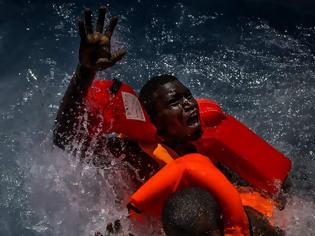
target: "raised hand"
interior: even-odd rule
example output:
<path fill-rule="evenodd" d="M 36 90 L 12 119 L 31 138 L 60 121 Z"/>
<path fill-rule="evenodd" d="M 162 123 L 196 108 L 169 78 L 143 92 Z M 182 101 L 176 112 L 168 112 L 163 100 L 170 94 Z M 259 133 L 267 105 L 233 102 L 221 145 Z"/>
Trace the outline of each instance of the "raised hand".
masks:
<path fill-rule="evenodd" d="M 109 25 L 106 28 L 105 33 L 103 33 L 104 23 L 106 11 L 106 7 L 102 6 L 99 10 L 99 15 L 97 20 L 95 32 L 93 31 L 92 20 L 92 13 L 90 9 L 86 9 L 84 13 L 84 21 L 79 21 L 79 29 L 81 40 L 79 54 L 79 60 L 80 62 L 76 69 L 64 95 L 56 117 L 54 131 L 54 143 L 61 148 L 64 149 L 69 145 L 73 145 L 74 141 L 82 142 L 76 138 L 79 136 L 82 137 L 82 134 L 78 135 L 77 124 L 81 122 L 78 118 L 84 114 L 84 109 L 85 105 L 82 102 L 90 86 L 95 78 L 96 72 L 112 66 L 125 55 L 125 50 L 119 49 L 113 53 L 111 51 L 110 42 L 114 29 L 117 24 L 118 18 L 116 17 L 111 18 Z"/>
<path fill-rule="evenodd" d="M 81 40 L 80 45 L 79 55 L 79 59 L 81 66 L 96 71 L 100 71 L 112 66 L 117 62 L 122 59 L 126 52 L 125 50 L 120 48 L 116 52 L 112 53 L 110 43 L 113 32 L 118 21 L 118 17 L 112 17 L 109 24 L 106 28 L 103 34 L 105 16 L 107 9 L 104 5 L 99 8 L 99 13 L 96 25 L 95 33 L 93 30 L 92 19 L 92 11 L 89 9 L 85 9 L 84 16 L 84 21 L 80 20 L 79 23 L 79 31 Z"/>

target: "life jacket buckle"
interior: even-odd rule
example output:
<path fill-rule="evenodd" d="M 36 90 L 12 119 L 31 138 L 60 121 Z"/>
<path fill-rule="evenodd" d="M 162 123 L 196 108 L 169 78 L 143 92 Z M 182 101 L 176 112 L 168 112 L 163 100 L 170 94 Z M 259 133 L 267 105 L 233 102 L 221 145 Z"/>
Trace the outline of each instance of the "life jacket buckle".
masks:
<path fill-rule="evenodd" d="M 112 80 L 113 82 L 109 89 L 112 94 L 115 95 L 117 94 L 119 90 L 122 85 L 122 82 L 115 78 Z"/>

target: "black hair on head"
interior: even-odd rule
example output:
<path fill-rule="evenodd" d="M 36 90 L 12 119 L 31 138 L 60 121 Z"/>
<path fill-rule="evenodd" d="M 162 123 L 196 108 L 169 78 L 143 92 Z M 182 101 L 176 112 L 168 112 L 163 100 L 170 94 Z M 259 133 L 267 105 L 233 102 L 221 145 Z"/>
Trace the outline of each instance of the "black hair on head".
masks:
<path fill-rule="evenodd" d="M 220 207 L 210 194 L 206 190 L 199 188 L 188 188 L 181 191 L 175 193 L 167 200 L 162 213 L 162 221 L 164 230 L 167 236 L 186 236 L 199 235 L 205 236 L 212 235 L 213 230 L 219 230 L 221 226 L 221 222 L 220 215 L 221 214 Z"/>
<path fill-rule="evenodd" d="M 154 93 L 158 88 L 159 87 L 169 82 L 175 81 L 179 81 L 178 80 L 175 76 L 168 74 L 162 74 L 164 75 L 155 76 L 149 79 L 143 86 L 140 91 L 139 98 L 143 105 L 146 111 L 151 118 L 155 112 L 154 105 Z"/>

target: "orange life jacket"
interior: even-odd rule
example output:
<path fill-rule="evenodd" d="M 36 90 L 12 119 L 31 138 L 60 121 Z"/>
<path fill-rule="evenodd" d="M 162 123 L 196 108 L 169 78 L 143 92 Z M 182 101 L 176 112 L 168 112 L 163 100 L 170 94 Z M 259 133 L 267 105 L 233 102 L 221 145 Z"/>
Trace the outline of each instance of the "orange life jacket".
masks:
<path fill-rule="evenodd" d="M 199 107 L 201 120 L 203 131 L 202 137 L 193 143 L 196 147 L 198 152 L 207 156 L 215 162 L 220 162 L 236 173 L 254 187 L 261 190 L 266 191 L 272 195 L 277 195 L 291 168 L 291 161 L 278 151 L 254 133 L 240 122 L 231 116 L 224 114 L 219 106 L 213 101 L 206 99 L 197 99 Z M 160 163 L 167 164 L 173 159 L 179 157 L 176 153 L 166 146 L 162 144 L 140 143 L 141 149 Z"/>
<path fill-rule="evenodd" d="M 117 91 L 110 91 L 115 86 L 115 82 L 111 80 L 94 80 L 87 93 L 85 100 L 86 107 L 88 112 L 89 120 L 87 125 L 90 136 L 93 136 L 97 133 L 107 134 L 112 133 L 122 134 L 128 138 L 143 142 L 157 142 L 156 130 L 142 106 L 135 91 L 129 85 L 122 83 L 118 86 Z"/>
<path fill-rule="evenodd" d="M 266 191 L 273 195 L 278 193 L 282 184 L 286 178 L 291 167 L 291 161 L 254 133 L 240 122 L 231 116 L 223 113 L 220 107 L 213 101 L 206 99 L 199 99 L 198 102 L 202 124 L 203 134 L 200 139 L 193 143 L 197 148 L 198 152 L 222 163 L 256 188 Z M 139 101 L 136 93 L 130 86 L 124 83 L 117 89 L 116 93 L 110 92 L 114 81 L 98 80 L 94 80 L 86 96 L 86 101 L 89 117 L 90 115 L 89 131 L 92 136 L 97 132 L 108 133 L 114 132 L 123 134 L 123 136 L 139 142 L 142 149 L 161 164 L 165 164 L 177 157 L 176 153 L 169 148 L 159 144 L 159 139 L 156 133 L 156 129 L 150 121 L 148 116 Z"/>
<path fill-rule="evenodd" d="M 274 195 L 278 194 L 283 182 L 285 181 L 291 168 L 291 161 L 239 121 L 229 115 L 222 113 L 220 107 L 212 101 L 203 99 L 198 101 L 200 108 L 200 114 L 203 125 L 203 133 L 201 138 L 194 143 L 199 153 L 213 157 L 233 171 L 254 187 Z"/>
<path fill-rule="evenodd" d="M 130 203 L 140 211 L 150 215 L 159 216 L 166 201 L 172 193 L 187 187 L 201 187 L 207 190 L 218 202 L 222 210 L 224 225 L 224 232 L 225 236 L 229 235 L 238 236 L 249 235 L 249 226 L 247 217 L 243 207 L 239 193 L 235 188 L 226 178 L 214 165 L 208 158 L 199 154 L 189 154 L 172 161 L 165 166 L 157 173 L 152 177 L 139 189 L 130 197 Z"/>
<path fill-rule="evenodd" d="M 269 218 L 271 218 L 273 214 L 273 208 L 276 204 L 268 197 L 263 196 L 262 194 L 250 188 L 246 187 L 239 187 L 238 190 L 239 191 L 242 203 L 245 206 L 249 206 L 253 208 L 263 214 Z M 157 161 L 157 162 L 162 164 L 163 166 L 178 158 L 179 156 L 173 150 L 162 144 L 141 144 L 142 151 L 144 151 Z M 212 157 L 207 157 L 210 159 Z"/>

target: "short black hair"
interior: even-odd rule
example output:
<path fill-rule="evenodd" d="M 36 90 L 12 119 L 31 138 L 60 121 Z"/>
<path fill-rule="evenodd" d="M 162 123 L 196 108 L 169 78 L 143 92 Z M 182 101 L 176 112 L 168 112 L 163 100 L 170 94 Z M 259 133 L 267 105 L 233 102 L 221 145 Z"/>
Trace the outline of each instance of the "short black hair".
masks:
<path fill-rule="evenodd" d="M 150 116 L 151 120 L 156 111 L 155 112 L 154 95 L 153 97 L 154 91 L 155 91 L 161 86 L 169 82 L 178 81 L 178 80 L 175 76 L 168 74 L 162 74 L 164 75 L 155 76 L 151 78 L 145 83 L 141 89 L 139 94 L 139 98 L 149 116 Z"/>
<path fill-rule="evenodd" d="M 214 199 L 209 192 L 201 188 L 187 188 L 173 194 L 166 202 L 162 212 L 162 218 L 163 228 L 167 236 L 183 236 L 200 235 L 204 236 L 211 235 L 212 231 L 221 229 L 222 225 L 221 216 L 221 212 L 220 208 L 218 204 Z"/>

